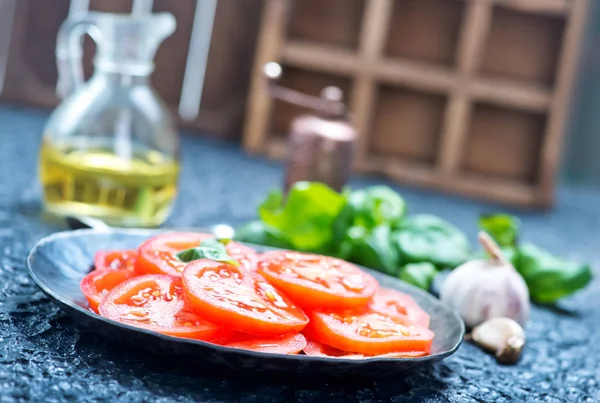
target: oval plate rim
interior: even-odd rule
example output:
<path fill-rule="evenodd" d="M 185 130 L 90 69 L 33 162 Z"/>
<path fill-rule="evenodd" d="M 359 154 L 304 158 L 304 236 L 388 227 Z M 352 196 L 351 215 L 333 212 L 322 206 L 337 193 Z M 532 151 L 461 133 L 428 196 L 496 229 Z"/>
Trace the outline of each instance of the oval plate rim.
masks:
<path fill-rule="evenodd" d="M 171 342 L 208 347 L 226 353 L 240 354 L 244 356 L 261 359 L 272 357 L 304 361 L 325 361 L 351 365 L 357 365 L 378 362 L 401 362 L 418 364 L 442 360 L 454 354 L 463 342 L 465 333 L 465 325 L 457 312 L 430 294 L 418 288 L 399 279 L 389 276 L 410 289 L 412 293 L 418 294 L 434 303 L 450 313 L 460 326 L 460 333 L 457 340 L 451 348 L 437 353 L 421 357 L 411 358 L 374 357 L 358 359 L 301 355 L 293 355 L 274 353 L 267 353 L 221 346 L 205 341 L 175 337 L 121 323 L 101 316 L 81 306 L 73 301 L 61 297 L 37 277 L 32 267 L 34 259 L 41 248 L 48 243 L 54 242 L 58 239 L 91 234 L 100 234 L 104 235 L 115 234 L 148 237 L 167 232 L 181 232 L 175 229 L 90 229 L 89 228 L 57 232 L 44 237 L 37 242 L 30 251 L 27 257 L 27 267 L 28 273 L 38 287 L 47 295 L 57 302 L 61 309 L 71 315 L 69 311 L 64 309 L 62 304 L 76 310 L 92 319 L 100 321 L 113 326 L 139 332 Z M 239 242 L 251 247 L 264 250 L 281 250 L 281 248 L 270 247 L 246 242 Z M 386 274 L 362 266 L 356 265 L 368 273 L 377 276 Z M 212 233 L 208 228 L 197 228 L 196 232 Z"/>

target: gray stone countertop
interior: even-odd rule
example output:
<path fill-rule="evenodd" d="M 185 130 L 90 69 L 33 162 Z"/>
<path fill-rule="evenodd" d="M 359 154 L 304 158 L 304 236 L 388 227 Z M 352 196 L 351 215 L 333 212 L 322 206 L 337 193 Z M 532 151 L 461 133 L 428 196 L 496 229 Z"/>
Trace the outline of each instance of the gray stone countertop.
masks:
<path fill-rule="evenodd" d="M 372 402 L 509 402 L 600 402 L 600 280 L 595 280 L 586 290 L 562 301 L 558 309 L 535 307 L 527 327 L 528 344 L 522 361 L 515 367 L 498 366 L 492 357 L 465 343 L 455 355 L 440 363 L 401 379 L 347 384 L 325 380 L 321 382 L 250 380 L 192 373 L 177 362 L 147 355 L 143 350 L 136 350 L 101 339 L 88 331 L 81 329 L 34 285 L 26 272 L 25 257 L 36 241 L 58 229 L 43 221 L 39 215 L 39 192 L 36 169 L 41 135 L 48 112 L 4 106 L 0 110 L 0 402 L 24 401 L 193 402 Z M 238 223 L 255 217 L 255 209 L 268 190 L 282 183 L 281 164 L 245 154 L 237 145 L 184 136 L 182 186 L 175 210 L 167 225 L 178 226 L 204 225 L 216 222 Z M 546 213 L 516 212 L 523 221 L 523 238 L 566 257 L 590 261 L 596 268 L 600 267 L 600 190 L 560 188 L 556 208 Z M 406 198 L 411 213 L 432 213 L 447 219 L 474 236 L 479 213 L 499 210 L 498 206 L 392 185 Z M 350 185 L 355 187 L 388 182 L 355 177 Z"/>

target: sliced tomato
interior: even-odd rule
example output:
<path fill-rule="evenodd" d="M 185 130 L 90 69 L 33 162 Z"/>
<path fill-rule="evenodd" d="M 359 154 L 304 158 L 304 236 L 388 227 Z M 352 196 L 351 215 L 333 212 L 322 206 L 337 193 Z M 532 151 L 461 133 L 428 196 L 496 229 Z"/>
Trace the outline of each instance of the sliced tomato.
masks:
<path fill-rule="evenodd" d="M 307 340 L 306 346 L 303 350 L 304 354 L 311 356 L 328 357 L 352 359 L 361 359 L 377 357 L 384 358 L 412 358 L 421 357 L 428 354 L 424 351 L 402 352 L 397 352 L 375 355 L 368 355 L 356 353 L 351 353 L 344 351 L 335 348 L 313 340 Z"/>
<path fill-rule="evenodd" d="M 370 355 L 398 352 L 405 352 L 420 351 L 429 352 L 434 336 L 433 332 L 426 328 L 417 325 L 405 317 L 398 315 L 392 315 L 373 311 L 368 309 L 338 311 L 334 312 L 320 311 L 307 311 L 310 321 L 308 328 L 310 335 L 320 342 L 344 351 L 353 352 Z"/>
<path fill-rule="evenodd" d="M 426 327 L 428 327 L 430 323 L 430 317 L 416 302 L 411 296 L 396 290 L 382 288 L 374 296 L 370 305 L 371 309 L 377 312 L 381 312 L 391 314 L 399 314 L 407 317 L 419 325 Z"/>
<path fill-rule="evenodd" d="M 268 279 L 271 283 L 284 292 L 301 307 L 306 308 L 340 309 L 358 307 L 367 305 L 379 286 L 377 281 L 370 275 L 351 263 L 335 258 L 312 254 L 286 251 L 274 251 L 263 254 L 257 266 L 258 271 Z"/>
<path fill-rule="evenodd" d="M 128 280 L 111 290 L 102 300 L 99 307 L 100 314 L 105 317 L 126 324 L 174 336 L 211 341 L 210 340 L 229 336 L 230 332 L 206 321 L 193 312 L 187 303 L 181 282 L 181 278 L 167 275 L 142 275 Z"/>
<path fill-rule="evenodd" d="M 307 324 L 308 319 L 302 310 L 298 307 L 285 295 L 276 289 L 257 273 L 248 270 L 241 266 L 237 267 L 229 264 L 210 260 L 197 260 L 188 264 L 182 274 L 183 284 L 187 292 L 191 305 L 208 320 L 224 327 L 247 333 L 266 335 L 280 335 L 293 332 L 299 332 Z"/>
<path fill-rule="evenodd" d="M 181 261 L 177 259 L 176 254 L 186 249 L 192 248 L 200 245 L 202 241 L 213 237 L 212 235 L 201 233 L 165 233 L 149 239 L 142 244 L 138 250 L 138 258 L 136 264 L 136 271 L 142 274 L 166 274 L 179 276 L 187 263 Z M 226 249 L 231 257 L 247 268 L 253 267 L 257 261 L 258 255 L 253 249 L 233 241 L 226 244 Z"/>
<path fill-rule="evenodd" d="M 98 270 L 108 269 L 117 270 L 134 270 L 137 256 L 137 250 L 132 250 L 100 251 L 96 253 L 94 260 L 94 267 Z"/>
<path fill-rule="evenodd" d="M 98 306 L 102 298 L 111 290 L 118 285 L 131 278 L 135 275 L 133 271 L 129 270 L 99 269 L 98 270 L 94 270 L 85 276 L 80 283 L 80 287 L 89 304 L 90 307 L 93 311 L 98 312 Z"/>
<path fill-rule="evenodd" d="M 303 350 L 307 344 L 306 338 L 301 333 L 293 333 L 278 337 L 262 337 L 254 335 L 244 334 L 238 333 L 237 335 L 214 343 L 216 343 L 227 347 L 243 349 L 266 353 L 287 354 L 297 354 Z"/>

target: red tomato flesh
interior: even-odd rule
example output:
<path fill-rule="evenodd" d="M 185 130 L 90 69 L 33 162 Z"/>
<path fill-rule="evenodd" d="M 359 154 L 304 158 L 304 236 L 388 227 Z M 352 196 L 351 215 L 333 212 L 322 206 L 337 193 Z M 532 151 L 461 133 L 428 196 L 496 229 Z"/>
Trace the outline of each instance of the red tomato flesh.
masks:
<path fill-rule="evenodd" d="M 302 308 L 341 309 L 359 307 L 367 305 L 379 286 L 376 280 L 356 266 L 340 259 L 318 255 L 286 251 L 276 251 L 263 254 L 258 264 L 258 271 L 275 286 L 283 291 Z"/>
<path fill-rule="evenodd" d="M 221 326 L 247 333 L 266 335 L 282 335 L 286 333 L 299 332 L 308 323 L 308 319 L 302 310 L 293 303 L 287 296 L 276 289 L 258 274 L 247 270 L 241 266 L 237 267 L 226 263 L 209 260 L 197 260 L 188 264 L 182 274 L 183 284 L 193 307 L 208 320 Z"/>
<path fill-rule="evenodd" d="M 355 353 L 351 353 L 344 351 L 335 348 L 313 340 L 307 340 L 306 346 L 303 350 L 305 354 L 311 356 L 328 357 L 352 359 L 361 359 L 377 357 L 384 358 L 413 358 L 425 356 L 427 353 L 423 351 L 403 352 L 397 352 L 375 355 L 368 355 Z"/>
<path fill-rule="evenodd" d="M 98 307 L 103 297 L 111 290 L 118 285 L 129 279 L 135 275 L 132 271 L 128 270 L 100 269 L 91 272 L 84 277 L 80 283 L 80 287 L 87 300 L 90 307 L 94 312 L 98 312 Z"/>
<path fill-rule="evenodd" d="M 100 251 L 96 253 L 94 260 L 94 266 L 96 270 L 102 270 L 106 269 L 117 270 L 134 270 L 137 256 L 137 250 L 132 250 Z"/>
<path fill-rule="evenodd" d="M 286 354 L 297 354 L 303 350 L 307 344 L 305 337 L 299 333 L 293 333 L 278 337 L 262 337 L 254 335 L 242 334 L 238 334 L 230 338 L 213 342 L 227 347 L 256 351 L 265 353 Z"/>
<path fill-rule="evenodd" d="M 375 295 L 369 307 L 374 311 L 391 314 L 392 315 L 396 314 L 405 316 L 417 324 L 427 328 L 430 323 L 430 317 L 416 302 L 411 296 L 396 290 L 381 288 Z"/>
<path fill-rule="evenodd" d="M 308 329 L 310 335 L 320 342 L 344 351 L 353 352 L 370 355 L 398 352 L 405 352 L 420 351 L 429 352 L 431 347 L 434 335 L 429 329 L 419 326 L 405 317 L 377 312 L 368 309 L 336 311 L 307 311 L 310 321 Z"/>
<path fill-rule="evenodd" d="M 179 276 L 187 263 L 179 261 L 176 256 L 177 253 L 187 249 L 199 246 L 202 241 L 215 237 L 209 234 L 197 233 L 185 233 L 167 233 L 156 236 L 144 242 L 138 249 L 138 258 L 136 264 L 136 271 L 142 274 L 166 274 Z M 226 250 L 231 257 L 247 268 L 255 267 L 258 255 L 253 249 L 233 241 L 226 244 Z"/>
<path fill-rule="evenodd" d="M 187 303 L 181 283 L 181 278 L 167 275 L 144 275 L 130 279 L 111 290 L 102 300 L 99 307 L 100 314 L 107 318 L 126 324 L 174 336 L 204 340 L 211 340 L 229 335 L 230 332 L 208 322 L 193 312 Z"/>

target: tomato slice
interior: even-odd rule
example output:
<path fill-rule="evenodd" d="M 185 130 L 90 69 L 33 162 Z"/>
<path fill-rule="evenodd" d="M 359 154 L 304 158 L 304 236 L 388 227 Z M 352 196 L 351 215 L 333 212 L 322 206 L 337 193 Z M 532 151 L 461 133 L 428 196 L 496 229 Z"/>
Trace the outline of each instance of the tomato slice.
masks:
<path fill-rule="evenodd" d="M 108 269 L 115 270 L 129 270 L 133 271 L 135 267 L 135 264 L 138 252 L 135 249 L 133 250 L 100 251 L 96 253 L 94 260 L 94 267 L 98 270 Z"/>
<path fill-rule="evenodd" d="M 229 347 L 256 351 L 265 353 L 288 354 L 297 354 L 303 350 L 307 344 L 306 338 L 301 333 L 295 333 L 289 334 L 279 337 L 262 337 L 240 333 L 236 336 L 214 343 Z"/>
<path fill-rule="evenodd" d="M 166 274 L 179 276 L 187 263 L 179 261 L 176 256 L 176 253 L 199 245 L 203 241 L 213 237 L 212 235 L 200 233 L 182 233 L 167 233 L 156 236 L 144 242 L 138 249 L 138 258 L 136 264 L 136 271 L 142 274 Z M 240 262 L 240 264 L 247 268 L 254 267 L 258 258 L 258 254 L 253 249 L 233 241 L 226 244 L 226 249 L 231 257 Z"/>
<path fill-rule="evenodd" d="M 87 274 L 80 283 L 80 287 L 89 304 L 90 308 L 97 313 L 100 302 L 105 295 L 112 289 L 135 275 L 133 271 L 129 270 L 97 269 Z"/>
<path fill-rule="evenodd" d="M 352 359 L 360 359 L 377 357 L 384 358 L 414 358 L 428 355 L 425 351 L 397 352 L 375 355 L 368 355 L 355 353 L 351 353 L 344 351 L 335 348 L 313 340 L 307 340 L 306 346 L 303 350 L 306 355 L 311 356 L 328 357 Z"/>
<path fill-rule="evenodd" d="M 217 326 L 207 322 L 192 311 L 187 303 L 181 282 L 181 278 L 167 275 L 142 275 L 128 280 L 111 290 L 102 300 L 99 307 L 100 314 L 106 318 L 130 325 L 174 336 L 204 340 L 209 340 L 228 336 L 230 332 Z"/>
<path fill-rule="evenodd" d="M 420 351 L 429 352 L 434 336 L 432 331 L 424 327 L 419 326 L 405 317 L 398 315 L 391 315 L 366 309 L 332 312 L 322 311 L 307 311 L 310 321 L 308 328 L 310 335 L 320 342 L 344 351 L 360 353 L 370 355 L 398 352 L 405 352 Z"/>
<path fill-rule="evenodd" d="M 342 309 L 358 307 L 367 305 L 379 286 L 377 282 L 373 277 L 354 265 L 339 259 L 319 255 L 286 251 L 274 251 L 263 254 L 258 264 L 258 271 L 263 275 L 274 285 L 283 291 L 300 306 L 304 308 Z"/>
<path fill-rule="evenodd" d="M 224 327 L 247 333 L 266 335 L 280 335 L 292 332 L 299 332 L 308 323 L 308 319 L 302 310 L 298 307 L 286 296 L 271 285 L 261 276 L 242 267 L 236 267 L 226 263 L 209 260 L 197 260 L 188 264 L 182 274 L 183 284 L 193 307 L 208 320 Z"/>
<path fill-rule="evenodd" d="M 426 327 L 428 327 L 430 323 L 430 317 L 416 302 L 411 296 L 396 290 L 381 288 L 375 295 L 370 305 L 371 309 L 377 312 L 392 314 L 399 314 L 407 317 L 419 325 Z"/>

